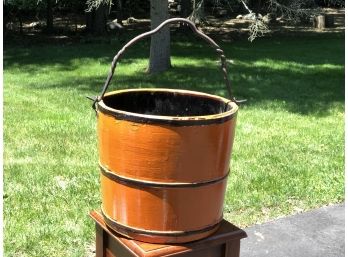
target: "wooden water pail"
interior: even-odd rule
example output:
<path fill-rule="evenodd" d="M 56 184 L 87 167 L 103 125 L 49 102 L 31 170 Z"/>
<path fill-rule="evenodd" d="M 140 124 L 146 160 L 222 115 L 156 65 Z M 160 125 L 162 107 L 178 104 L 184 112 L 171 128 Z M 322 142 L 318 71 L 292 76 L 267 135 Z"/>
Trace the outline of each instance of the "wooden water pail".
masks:
<path fill-rule="evenodd" d="M 152 31 L 140 35 L 125 45 L 115 57 L 108 77 L 100 96 L 95 99 L 93 105 L 97 112 L 98 122 L 98 132 L 101 178 L 102 211 L 106 224 L 118 233 L 137 240 L 154 243 L 179 243 L 197 240 L 208 236 L 217 230 L 223 214 L 223 205 L 233 141 L 238 107 L 235 101 L 217 96 L 193 91 L 164 89 L 141 89 L 121 90 L 105 93 L 113 75 L 118 59 L 128 47 L 140 39 L 153 34 L 169 23 L 180 22 L 186 24 L 202 38 L 215 48 L 220 57 L 226 84 L 230 94 L 225 58 L 219 46 L 207 36 L 198 31 L 193 23 L 185 19 L 178 18 L 168 20 Z"/>

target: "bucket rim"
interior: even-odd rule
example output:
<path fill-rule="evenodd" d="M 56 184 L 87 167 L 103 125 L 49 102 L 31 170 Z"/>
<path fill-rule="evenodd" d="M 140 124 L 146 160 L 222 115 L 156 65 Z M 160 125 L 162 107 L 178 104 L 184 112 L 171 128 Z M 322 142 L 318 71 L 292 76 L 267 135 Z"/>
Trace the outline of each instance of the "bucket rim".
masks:
<path fill-rule="evenodd" d="M 112 91 L 105 94 L 104 97 L 126 93 L 133 92 L 163 92 L 176 93 L 184 95 L 188 95 L 192 96 L 209 98 L 223 103 L 231 109 L 220 113 L 206 115 L 194 116 L 170 116 L 162 115 L 144 114 L 126 111 L 113 108 L 107 106 L 103 100 L 99 101 L 97 105 L 97 111 L 105 114 L 113 116 L 120 119 L 128 120 L 141 123 L 167 123 L 175 125 L 200 125 L 216 123 L 222 123 L 233 118 L 237 113 L 239 108 L 237 104 L 231 100 L 220 96 L 210 94 L 197 91 L 180 89 L 158 88 L 141 88 L 137 89 L 124 89 Z"/>

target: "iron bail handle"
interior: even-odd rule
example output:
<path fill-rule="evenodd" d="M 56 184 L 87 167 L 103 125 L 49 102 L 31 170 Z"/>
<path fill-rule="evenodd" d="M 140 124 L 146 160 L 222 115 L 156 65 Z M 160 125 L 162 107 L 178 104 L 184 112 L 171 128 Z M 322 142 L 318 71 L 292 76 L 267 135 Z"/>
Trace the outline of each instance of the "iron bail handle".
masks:
<path fill-rule="evenodd" d="M 211 47 L 215 49 L 216 53 L 219 55 L 221 63 L 220 67 L 225 81 L 226 87 L 230 100 L 237 103 L 242 102 L 235 99 L 232 95 L 231 83 L 228 77 L 227 68 L 226 58 L 223 51 L 217 43 L 212 39 L 197 29 L 194 23 L 187 19 L 181 18 L 171 18 L 173 19 L 168 19 L 163 22 L 154 29 L 147 32 L 141 34 L 137 36 L 131 40 L 117 53 L 113 59 L 110 70 L 105 83 L 103 87 L 100 95 L 95 98 L 88 98 L 94 101 L 92 107 L 96 110 L 96 103 L 102 100 L 109 86 L 111 80 L 115 72 L 116 67 L 118 62 L 121 58 L 125 51 L 131 46 L 137 42 L 158 32 L 165 26 L 169 24 L 176 23 L 182 23 L 190 27 L 193 32 L 208 43 Z"/>

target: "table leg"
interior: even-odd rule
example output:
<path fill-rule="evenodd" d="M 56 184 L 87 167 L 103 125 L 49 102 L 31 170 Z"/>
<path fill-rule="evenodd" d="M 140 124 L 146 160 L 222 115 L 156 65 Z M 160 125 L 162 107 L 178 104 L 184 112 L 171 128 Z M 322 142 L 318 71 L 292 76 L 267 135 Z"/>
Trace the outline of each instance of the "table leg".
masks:
<path fill-rule="evenodd" d="M 240 240 L 234 240 L 226 242 L 225 247 L 225 257 L 239 257 L 240 255 Z"/>
<path fill-rule="evenodd" d="M 96 223 L 96 257 L 105 257 L 105 241 L 106 237 L 104 229 Z"/>

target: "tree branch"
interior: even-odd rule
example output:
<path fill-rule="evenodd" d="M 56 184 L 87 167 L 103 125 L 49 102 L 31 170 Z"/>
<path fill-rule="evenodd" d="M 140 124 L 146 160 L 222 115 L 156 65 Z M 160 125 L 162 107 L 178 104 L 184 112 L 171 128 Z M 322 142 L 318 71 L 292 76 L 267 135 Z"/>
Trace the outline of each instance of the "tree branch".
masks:
<path fill-rule="evenodd" d="M 251 14 L 255 13 L 249 9 L 249 8 L 243 0 L 240 0 L 240 1 L 244 6 L 245 9 Z"/>
<path fill-rule="evenodd" d="M 102 4 L 108 4 L 110 7 L 112 4 L 112 0 L 88 0 L 86 1 L 87 7 L 86 12 L 90 12 L 94 9 L 96 9 Z"/>

